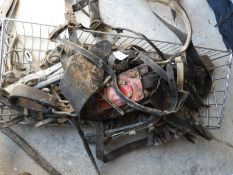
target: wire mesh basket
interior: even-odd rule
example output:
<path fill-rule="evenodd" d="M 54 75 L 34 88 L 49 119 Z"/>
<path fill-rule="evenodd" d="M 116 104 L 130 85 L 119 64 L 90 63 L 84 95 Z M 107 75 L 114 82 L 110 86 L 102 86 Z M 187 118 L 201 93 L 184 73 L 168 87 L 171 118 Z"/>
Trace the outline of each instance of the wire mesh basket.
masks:
<path fill-rule="evenodd" d="M 33 67 L 28 57 L 29 52 L 33 60 L 41 60 L 45 55 L 47 51 L 55 48 L 57 44 L 48 40 L 49 33 L 55 28 L 55 26 L 21 21 L 13 19 L 2 19 L 2 26 L 0 46 L 1 48 L 0 53 L 1 57 L 0 62 L 0 85 L 2 85 L 2 81 L 5 74 L 5 66 L 9 48 L 9 44 L 8 39 L 10 35 L 17 36 L 17 42 L 13 49 L 18 51 L 14 56 L 18 58 L 21 62 L 31 70 Z M 219 128 L 221 125 L 227 100 L 227 96 L 229 84 L 232 60 L 232 56 L 231 52 L 201 47 L 195 47 L 200 55 L 208 55 L 215 67 L 215 69 L 212 75 L 213 81 L 212 89 L 208 96 L 203 102 L 210 107 L 203 108 L 202 113 L 204 125 L 209 128 Z M 77 34 L 79 41 L 83 44 L 93 44 L 95 43 L 104 37 L 109 40 L 117 46 L 137 45 L 149 52 L 153 53 L 153 49 L 143 38 L 132 35 L 128 33 L 119 34 L 99 32 L 88 30 L 78 30 Z M 179 51 L 181 44 L 155 40 L 151 40 L 164 54 L 173 54 Z M 15 116 L 17 112 L 6 107 L 0 107 L 0 121 L 8 120 Z M 67 37 L 67 32 L 63 33 L 63 37 Z"/>

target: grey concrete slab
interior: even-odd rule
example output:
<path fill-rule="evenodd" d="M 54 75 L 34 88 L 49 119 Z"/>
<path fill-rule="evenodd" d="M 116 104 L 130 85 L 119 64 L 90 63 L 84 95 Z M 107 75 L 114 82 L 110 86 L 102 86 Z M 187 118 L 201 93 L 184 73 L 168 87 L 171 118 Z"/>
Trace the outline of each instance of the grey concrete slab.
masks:
<path fill-rule="evenodd" d="M 198 138 L 196 144 L 192 144 L 183 139 L 158 147 L 152 146 L 132 151 L 104 165 L 101 161 L 96 161 L 103 174 L 120 175 L 129 175 L 133 174 L 138 175 L 146 174 L 151 175 L 168 175 L 172 174 L 177 175 L 183 174 L 188 175 L 229 175 L 233 174 L 233 150 L 219 143 L 211 142 Z M 51 126 L 38 128 L 27 126 L 15 126 L 12 128 L 21 135 L 61 172 L 65 175 L 95 175 L 96 173 L 82 145 L 78 135 L 73 128 Z M 100 0 L 101 14 L 105 22 L 112 25 L 130 28 L 145 34 L 151 38 L 169 41 L 177 41 L 176 37 L 165 28 L 152 14 L 143 0 Z M 220 35 L 217 28 L 213 27 L 216 23 L 214 16 L 206 1 L 200 0 L 183 0 L 181 2 L 190 17 L 193 28 L 193 40 L 195 45 L 209 47 L 219 49 L 225 49 Z M 42 169 L 11 141 L 4 135 L 0 132 L 0 175 L 15 175 L 26 170 L 34 175 L 42 175 L 47 173 Z M 36 0 L 32 1 L 28 0 L 21 0 L 15 17 L 28 21 L 57 25 L 64 21 L 63 14 L 63 0 Z M 228 102 L 223 125 L 221 129 L 213 131 L 216 136 L 233 144 L 232 129 L 233 121 L 232 110 L 233 86 L 230 86 Z M 154 5 L 160 15 L 166 18 L 168 21 L 173 22 L 171 16 L 170 11 L 164 7 L 160 8 Z M 88 25 L 85 16 L 79 14 L 78 20 L 83 21 Z M 182 29 L 184 29 L 179 18 L 178 18 L 175 24 Z M 92 145 L 93 152 L 95 151 Z"/>

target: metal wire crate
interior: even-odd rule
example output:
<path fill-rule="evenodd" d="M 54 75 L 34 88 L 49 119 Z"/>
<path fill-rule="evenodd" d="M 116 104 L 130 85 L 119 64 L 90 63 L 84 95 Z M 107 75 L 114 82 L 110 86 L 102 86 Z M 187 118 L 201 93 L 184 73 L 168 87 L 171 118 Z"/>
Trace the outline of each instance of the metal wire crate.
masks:
<path fill-rule="evenodd" d="M 5 73 L 5 65 L 8 53 L 9 44 L 8 43 L 8 37 L 12 34 L 17 34 L 18 40 L 14 50 L 18 50 L 17 54 L 20 62 L 32 69 L 32 65 L 26 56 L 29 52 L 34 60 L 39 60 L 43 58 L 47 50 L 56 48 L 56 43 L 49 41 L 48 38 L 49 33 L 53 30 L 55 26 L 53 26 L 35 23 L 21 21 L 13 19 L 2 19 L 2 26 L 0 46 L 0 53 L 1 57 L 0 62 L 0 85 L 2 84 L 2 80 Z M 196 47 L 196 48 L 200 55 L 208 55 L 215 67 L 213 75 L 213 86 L 209 95 L 204 101 L 209 107 L 202 109 L 204 126 L 211 128 L 219 128 L 221 125 L 227 100 L 227 96 L 229 84 L 232 60 L 232 56 L 231 52 L 201 47 Z M 153 53 L 153 49 L 144 39 L 131 34 L 132 33 L 125 33 L 121 34 L 100 32 L 88 30 L 78 30 L 77 33 L 78 38 L 82 44 L 93 44 L 105 37 L 117 46 L 124 46 L 132 44 L 137 45 L 148 51 Z M 179 51 L 181 44 L 155 40 L 151 40 L 164 54 L 173 54 Z M 4 107 L 0 107 L 0 121 L 8 120 L 16 114 L 14 110 Z M 67 32 L 63 32 L 63 37 L 67 37 Z M 25 123 L 29 123 L 32 121 L 28 121 Z"/>

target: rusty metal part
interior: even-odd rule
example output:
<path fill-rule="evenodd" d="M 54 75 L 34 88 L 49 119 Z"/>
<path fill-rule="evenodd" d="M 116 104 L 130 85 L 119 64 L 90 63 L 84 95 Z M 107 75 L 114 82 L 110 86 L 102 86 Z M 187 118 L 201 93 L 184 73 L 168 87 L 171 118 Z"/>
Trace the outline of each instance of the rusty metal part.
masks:
<path fill-rule="evenodd" d="M 117 105 L 113 103 L 105 96 L 101 94 L 100 94 L 102 99 L 107 103 L 105 104 L 107 104 L 111 107 L 109 108 L 114 108 L 120 115 L 124 116 L 124 111 L 121 110 Z"/>
<path fill-rule="evenodd" d="M 19 111 L 23 111 L 24 107 L 25 108 L 35 111 L 42 112 L 48 112 L 52 109 L 50 108 L 54 108 L 56 109 L 58 105 L 58 100 L 51 95 L 47 93 L 32 87 L 25 85 L 18 85 L 20 86 L 16 86 L 9 95 L 9 101 L 14 109 L 18 109 Z"/>
<path fill-rule="evenodd" d="M 138 68 L 133 68 L 135 69 L 131 69 L 118 75 L 118 84 L 121 91 L 125 96 L 134 101 L 138 102 L 144 98 L 144 94 L 141 80 L 141 76 L 139 72 Z M 116 93 L 113 86 L 111 85 L 110 85 L 103 89 L 102 94 L 102 95 L 106 97 L 108 101 L 109 101 L 117 106 L 123 106 L 125 103 L 121 99 Z M 99 108 L 103 110 L 106 110 L 112 108 L 109 104 L 103 101 L 99 100 L 98 103 Z M 109 85 L 111 83 L 110 81 Z"/>
<path fill-rule="evenodd" d="M 62 51 L 63 53 L 63 48 L 61 46 L 57 46 L 55 49 L 46 51 L 45 56 L 40 62 L 40 65 L 39 66 L 43 69 L 44 69 L 48 68 L 57 63 L 60 62 Z"/>

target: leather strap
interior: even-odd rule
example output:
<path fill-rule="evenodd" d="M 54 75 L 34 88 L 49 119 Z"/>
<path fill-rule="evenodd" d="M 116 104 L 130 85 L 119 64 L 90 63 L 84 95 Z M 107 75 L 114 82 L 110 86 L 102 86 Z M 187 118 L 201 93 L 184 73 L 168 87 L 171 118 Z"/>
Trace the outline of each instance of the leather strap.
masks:
<path fill-rule="evenodd" d="M 132 30 L 125 28 L 113 27 L 109 25 L 105 24 L 105 26 L 113 30 L 115 30 L 119 33 L 124 31 L 124 30 L 132 33 L 144 39 L 157 53 L 160 57 L 161 59 L 165 60 L 165 58 L 164 54 L 160 50 L 154 43 L 150 41 L 150 39 L 146 37 L 146 36 L 141 33 L 136 32 Z M 144 48 L 143 51 L 145 51 Z M 135 48 L 135 45 L 134 46 Z"/>
<path fill-rule="evenodd" d="M 170 105 L 168 110 L 170 111 L 175 110 L 178 102 L 178 92 L 176 82 L 174 76 L 173 68 L 172 65 L 168 64 L 166 67 L 168 79 L 169 89 L 170 87 L 170 92 L 171 100 Z"/>
<path fill-rule="evenodd" d="M 80 10 L 87 6 L 89 2 L 89 0 L 79 0 L 76 4 L 72 5 L 73 11 L 75 12 Z"/>
<path fill-rule="evenodd" d="M 68 119 L 68 120 L 73 127 L 75 128 L 79 135 L 85 148 L 86 152 L 87 152 L 90 159 L 98 174 L 99 175 L 100 175 L 100 172 L 98 168 L 97 164 L 93 155 L 86 139 L 85 138 L 84 134 L 80 126 L 79 122 L 77 118 L 70 118 L 72 119 Z"/>
<path fill-rule="evenodd" d="M 104 122 L 102 121 L 97 122 L 96 127 L 96 157 L 104 162 L 107 162 L 133 149 L 139 148 L 145 146 L 150 145 L 154 142 L 153 138 L 154 134 L 153 131 L 150 131 L 150 128 L 153 128 L 154 124 L 158 122 L 161 118 L 158 118 L 154 116 L 152 116 L 152 117 L 145 121 L 129 125 L 114 129 L 105 131 Z M 114 144 L 114 137 L 120 137 L 128 135 L 130 131 L 133 131 L 137 133 L 141 132 L 141 134 L 139 138 L 136 139 L 138 140 L 133 141 L 129 139 L 125 142 L 127 143 L 118 147 L 113 149 L 114 150 L 109 150 L 110 149 L 109 147 L 107 151 L 107 142 L 112 141 Z"/>
<path fill-rule="evenodd" d="M 180 14 L 186 26 L 187 30 L 187 34 L 183 33 L 182 31 L 170 24 L 160 17 L 154 12 L 153 12 L 164 25 L 168 27 L 168 29 L 172 31 L 179 39 L 184 45 L 183 49 L 180 50 L 186 50 L 187 60 L 188 65 L 192 66 L 190 67 L 195 70 L 195 67 L 193 66 L 199 66 L 203 67 L 207 75 L 206 78 L 206 80 L 202 86 L 204 94 L 199 94 L 204 97 L 207 95 L 211 87 L 212 81 L 212 79 L 210 74 L 206 66 L 203 62 L 193 44 L 191 40 L 191 38 L 192 30 L 189 30 L 189 26 L 188 28 L 187 26 L 191 25 L 187 16 L 185 12 L 179 4 L 174 0 L 153 0 L 154 2 L 158 2 L 157 1 L 166 5 L 173 9 L 174 9 L 174 6 L 178 6 L 176 8 L 177 10 L 175 11 L 180 12 L 177 14 Z M 196 96 L 199 95 L 198 92 L 194 92 L 197 94 L 195 94 Z M 189 43 L 189 45 L 186 44 Z M 160 2 L 163 1 L 165 2 Z"/>
<path fill-rule="evenodd" d="M 93 30 L 99 29 L 102 25 L 102 23 L 103 25 L 102 20 L 100 16 L 99 7 L 98 0 L 89 0 L 89 6 L 90 22 L 90 29 L 95 29 Z"/>
<path fill-rule="evenodd" d="M 8 121 L 4 123 L 0 123 L 0 129 L 11 127 L 11 126 L 16 124 L 20 122 L 24 119 L 25 116 L 20 114 L 21 115 L 17 116 L 9 121 Z"/>
<path fill-rule="evenodd" d="M 14 109 L 18 109 L 19 111 L 23 111 L 23 108 L 26 108 L 30 110 L 41 112 L 49 112 L 51 108 L 57 108 L 58 104 L 58 100 L 54 97 L 51 95 L 36 88 L 25 85 L 19 85 L 15 87 L 9 95 L 9 99 L 8 97 L 10 103 Z"/>
<path fill-rule="evenodd" d="M 188 16 L 185 11 L 179 4 L 176 0 L 150 0 L 153 2 L 157 2 L 165 5 L 169 7 L 177 13 L 182 19 L 183 20 L 186 27 L 187 33 L 187 37 L 185 39 L 186 41 L 183 40 L 183 44 L 184 44 L 182 48 L 181 47 L 180 52 L 182 52 L 186 51 L 190 44 L 192 35 L 192 30 L 190 21 L 188 17 Z M 153 13 L 157 16 L 158 16 L 155 12 L 151 9 Z M 147 0 L 148 2 L 149 5 L 149 0 Z"/>
<path fill-rule="evenodd" d="M 153 87 L 156 87 L 158 85 L 159 81 L 159 76 L 153 73 L 154 74 L 149 74 L 142 77 L 141 82 L 142 80 L 143 88 L 145 89 L 149 89 Z"/>
<path fill-rule="evenodd" d="M 80 43 L 77 37 L 77 33 L 75 27 L 73 26 L 77 25 L 76 17 L 74 13 L 72 5 L 73 5 L 73 0 L 65 0 L 65 15 L 66 23 L 68 23 L 69 24 L 68 29 L 69 39 L 72 43 L 73 42 L 77 44 L 81 44 Z"/>
<path fill-rule="evenodd" d="M 51 175 L 63 175 L 57 170 L 41 155 L 28 143 L 19 135 L 16 132 L 9 128 L 5 128 L 1 130 L 3 134 L 4 133 L 7 136 L 14 142 L 23 150 L 39 165 L 44 169 Z"/>
<path fill-rule="evenodd" d="M 4 104 L 5 106 L 12 107 L 11 103 L 10 103 L 8 98 L 9 96 L 9 94 L 6 90 L 1 87 L 0 88 L 0 103 Z"/>
<path fill-rule="evenodd" d="M 148 66 L 152 68 L 154 72 L 158 74 L 163 80 L 168 81 L 168 77 L 166 71 L 162 69 L 159 65 L 150 58 L 148 54 L 142 52 L 138 55 L 140 56 L 142 61 Z"/>
<path fill-rule="evenodd" d="M 16 5 L 18 1 L 19 0 L 4 0 L 4 1 L 0 8 L 0 17 L 2 18 L 11 17 L 15 9 Z"/>

